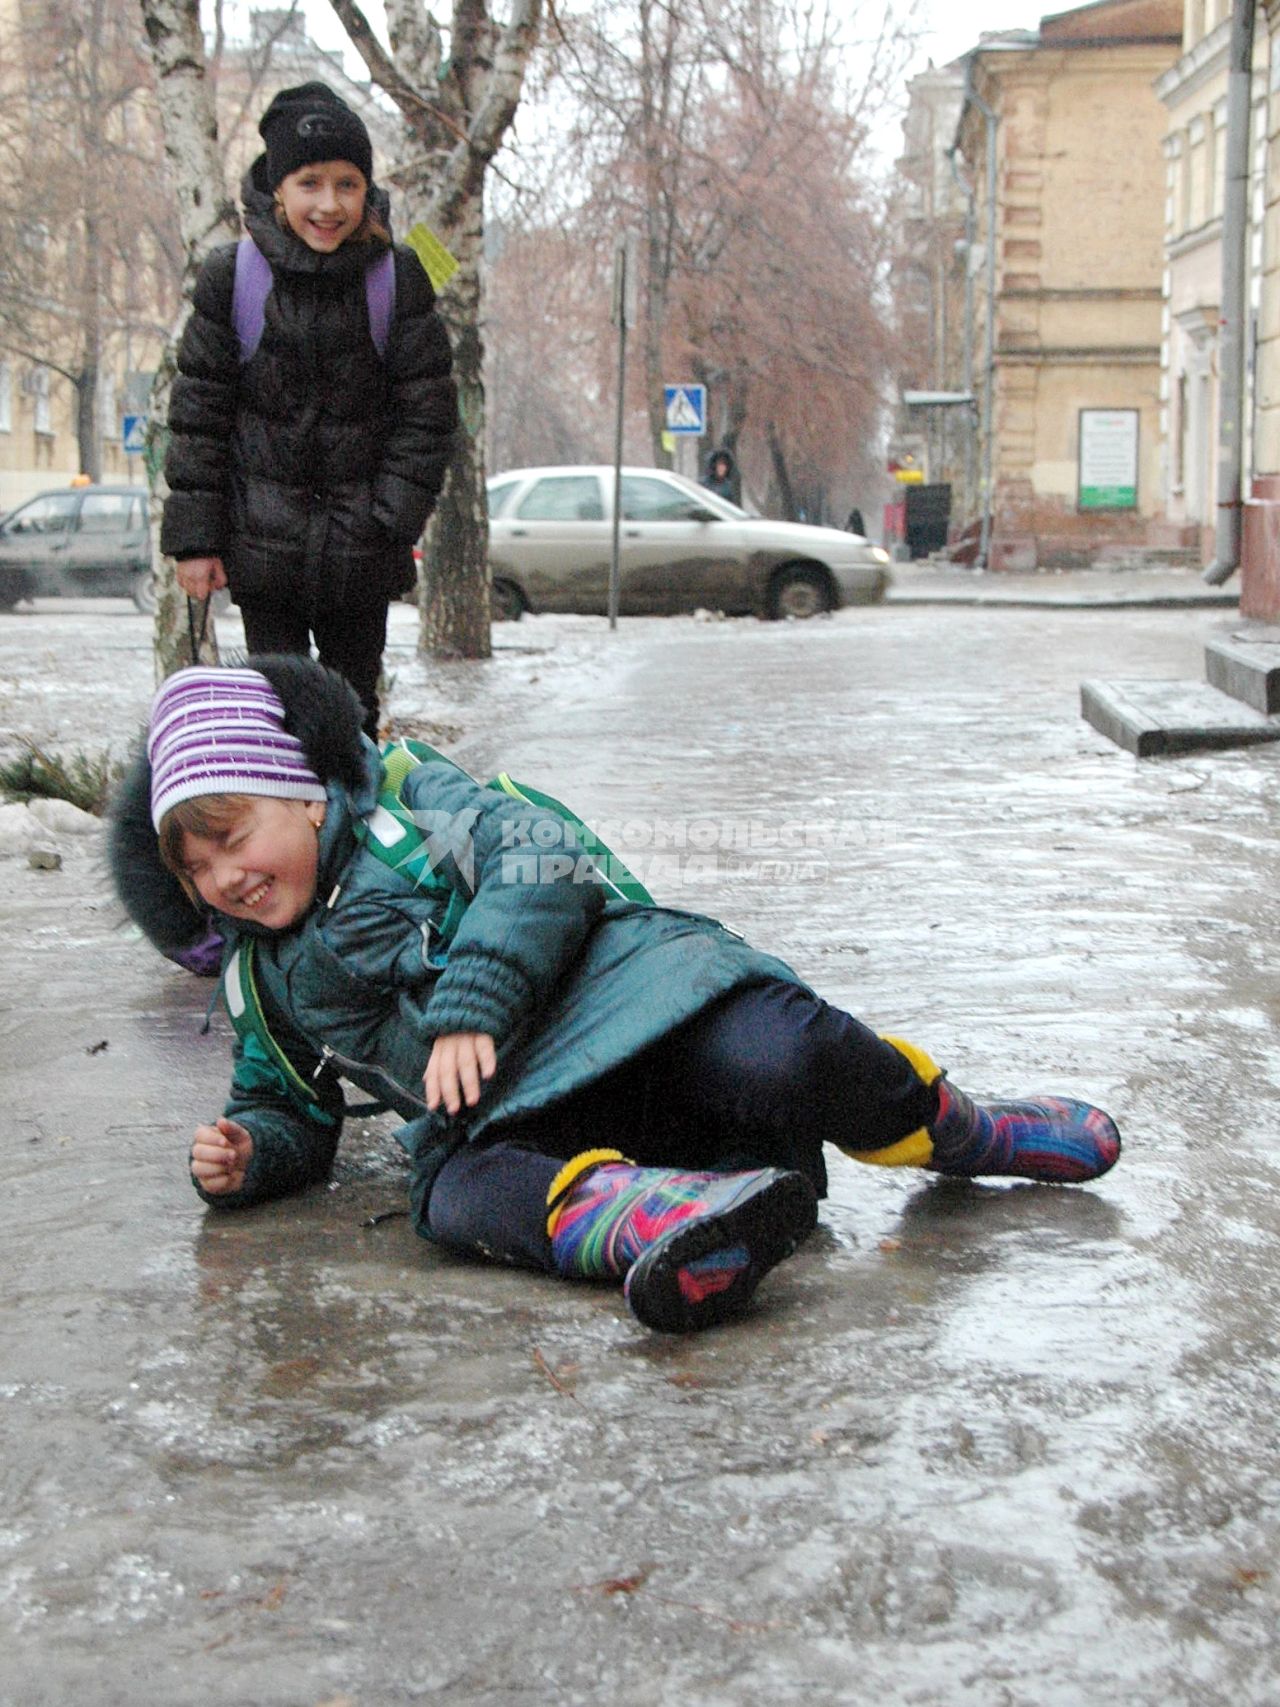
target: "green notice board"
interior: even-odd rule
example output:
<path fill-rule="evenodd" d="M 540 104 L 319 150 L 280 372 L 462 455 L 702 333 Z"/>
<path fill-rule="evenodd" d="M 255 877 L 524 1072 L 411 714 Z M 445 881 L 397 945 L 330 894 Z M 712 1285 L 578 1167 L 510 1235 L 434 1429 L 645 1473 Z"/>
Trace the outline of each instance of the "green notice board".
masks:
<path fill-rule="evenodd" d="M 1135 409 L 1080 409 L 1079 415 L 1078 484 L 1078 509 L 1083 511 L 1100 510 L 1131 510 L 1137 508 L 1138 472 L 1139 411 Z"/>

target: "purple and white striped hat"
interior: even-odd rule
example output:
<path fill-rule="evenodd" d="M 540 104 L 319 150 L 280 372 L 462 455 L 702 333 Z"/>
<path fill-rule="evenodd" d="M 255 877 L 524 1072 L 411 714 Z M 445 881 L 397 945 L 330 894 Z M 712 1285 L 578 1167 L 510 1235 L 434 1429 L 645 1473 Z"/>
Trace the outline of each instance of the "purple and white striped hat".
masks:
<path fill-rule="evenodd" d="M 147 747 L 151 770 L 151 814 L 157 831 L 166 813 L 182 801 L 204 795 L 233 794 L 304 800 L 325 799 L 325 787 L 308 764 L 301 742 L 284 728 L 284 706 L 266 678 L 254 669 L 190 667 L 172 674 L 155 694 L 150 715 Z"/>

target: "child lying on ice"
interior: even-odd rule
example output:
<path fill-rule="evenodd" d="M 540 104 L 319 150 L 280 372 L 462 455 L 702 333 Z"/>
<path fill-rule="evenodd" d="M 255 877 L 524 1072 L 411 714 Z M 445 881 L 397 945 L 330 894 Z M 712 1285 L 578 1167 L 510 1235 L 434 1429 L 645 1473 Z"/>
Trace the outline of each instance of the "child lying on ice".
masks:
<path fill-rule="evenodd" d="M 191 1177 L 207 1203 L 228 1209 L 296 1192 L 328 1177 L 343 1123 L 339 1074 L 404 1116 L 415 1227 L 442 1246 L 575 1278 L 620 1280 L 634 1315 L 659 1331 L 696 1330 L 742 1312 L 761 1278 L 814 1227 L 829 1143 L 865 1163 L 1067 1183 L 1095 1179 L 1116 1162 L 1120 1135 L 1103 1111 L 1070 1098 L 982 1101 L 959 1090 L 918 1046 L 877 1033 L 815 994 L 794 972 L 707 917 L 627 899 L 584 875 L 572 828 L 562 816 L 476 783 L 448 759 L 378 751 L 361 732 L 361 708 L 341 678 L 307 659 L 255 657 L 252 668 L 183 669 L 156 693 L 147 738 L 114 804 L 111 849 L 116 884 L 132 916 L 166 953 L 203 934 L 211 907 L 226 941 L 225 994 L 238 1030 L 231 1089 L 223 1115 L 195 1129 Z M 516 850 L 532 847 L 540 856 L 534 883 Z"/>

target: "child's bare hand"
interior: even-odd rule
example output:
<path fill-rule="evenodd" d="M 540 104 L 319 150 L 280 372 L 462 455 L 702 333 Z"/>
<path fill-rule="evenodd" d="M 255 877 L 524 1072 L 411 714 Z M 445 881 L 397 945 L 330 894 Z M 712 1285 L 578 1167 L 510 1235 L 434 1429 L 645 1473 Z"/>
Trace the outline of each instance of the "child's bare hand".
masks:
<path fill-rule="evenodd" d="M 496 1069 L 496 1052 L 493 1038 L 483 1032 L 442 1035 L 435 1040 L 424 1077 L 427 1106 L 432 1112 L 442 1104 L 450 1115 L 458 1113 L 463 1101 L 471 1108 L 479 1101 L 482 1079 L 491 1079 Z"/>
<path fill-rule="evenodd" d="M 224 588 L 229 584 L 221 557 L 183 559 L 175 565 L 175 578 L 180 588 L 191 598 L 205 599 L 213 592 Z"/>
<path fill-rule="evenodd" d="M 236 1191 L 243 1186 L 246 1172 L 253 1150 L 252 1136 L 244 1127 L 226 1117 L 219 1117 L 213 1125 L 200 1125 L 196 1130 L 191 1151 L 191 1173 L 202 1189 L 213 1196 Z"/>

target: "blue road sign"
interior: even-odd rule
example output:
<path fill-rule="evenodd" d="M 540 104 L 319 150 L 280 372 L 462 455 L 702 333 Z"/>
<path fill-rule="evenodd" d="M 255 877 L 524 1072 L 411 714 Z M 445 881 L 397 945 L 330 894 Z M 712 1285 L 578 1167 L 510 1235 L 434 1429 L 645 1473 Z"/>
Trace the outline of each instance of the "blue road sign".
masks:
<path fill-rule="evenodd" d="M 706 430 L 706 385 L 691 383 L 664 387 L 665 419 L 666 430 L 671 434 L 704 435 Z"/>
<path fill-rule="evenodd" d="M 122 418 L 122 434 L 123 448 L 126 454 L 139 455 L 145 453 L 145 439 L 148 418 L 146 414 L 125 414 Z"/>

